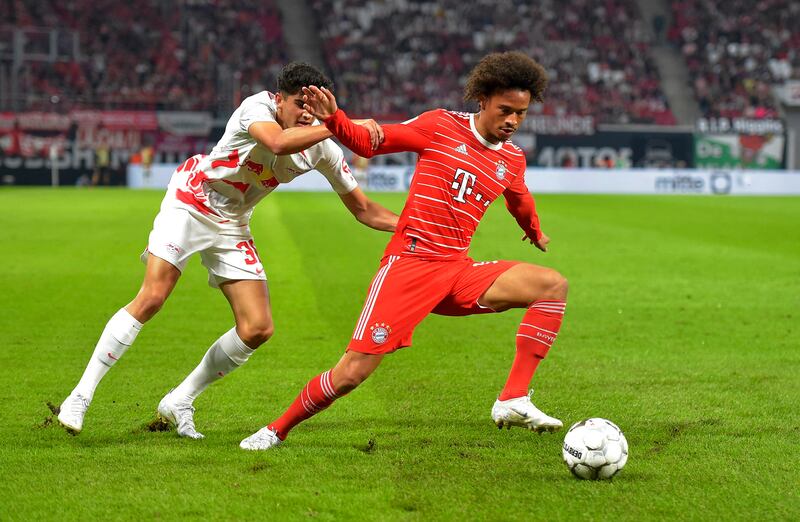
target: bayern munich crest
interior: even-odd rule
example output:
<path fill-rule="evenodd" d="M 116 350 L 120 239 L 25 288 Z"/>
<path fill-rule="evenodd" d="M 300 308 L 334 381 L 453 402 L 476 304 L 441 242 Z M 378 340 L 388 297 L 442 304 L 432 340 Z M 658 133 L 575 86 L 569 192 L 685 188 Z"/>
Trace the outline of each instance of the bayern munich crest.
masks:
<path fill-rule="evenodd" d="M 370 327 L 371 333 L 371 338 L 374 343 L 379 344 L 384 344 L 388 339 L 391 332 L 391 327 L 385 323 L 376 323 Z"/>
<path fill-rule="evenodd" d="M 505 178 L 505 174 L 507 170 L 507 167 L 504 161 L 500 160 L 497 164 L 495 175 L 498 180 L 502 180 Z"/>

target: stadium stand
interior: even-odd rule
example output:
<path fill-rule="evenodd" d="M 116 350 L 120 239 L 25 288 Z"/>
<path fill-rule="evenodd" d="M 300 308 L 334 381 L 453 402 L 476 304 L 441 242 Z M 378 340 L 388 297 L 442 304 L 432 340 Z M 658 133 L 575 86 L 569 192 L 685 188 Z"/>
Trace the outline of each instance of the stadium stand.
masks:
<path fill-rule="evenodd" d="M 80 40 L 78 55 L 55 61 L 25 60 L 20 74 L 23 100 L 18 110 L 68 110 L 73 108 L 203 110 L 220 108 L 227 112 L 240 98 L 272 85 L 274 77 L 287 58 L 279 12 L 273 0 L 184 0 L 180 2 L 164 2 L 149 0 L 128 3 L 111 0 L 37 1 L 5 0 L 0 3 L 0 18 L 15 27 L 77 32 Z"/>
<path fill-rule="evenodd" d="M 705 115 L 711 117 L 727 117 L 774 118 L 779 114 L 770 93 L 771 85 L 792 78 L 800 78 L 800 34 L 797 30 L 797 21 L 800 16 L 800 3 L 792 0 L 731 0 L 723 2 L 706 0 L 682 0 L 672 3 L 673 23 L 669 30 L 668 39 L 680 48 L 689 68 L 695 95 Z"/>
<path fill-rule="evenodd" d="M 488 52 L 514 49 L 529 53 L 549 69 L 551 81 L 544 106 L 537 109 L 549 114 L 592 115 L 599 122 L 673 124 L 674 118 L 661 90 L 658 74 L 648 54 L 650 36 L 633 0 L 573 1 L 480 0 L 472 2 L 457 0 L 372 2 L 366 5 L 358 0 L 310 0 L 319 21 L 336 18 L 337 24 L 322 24 L 319 29 L 324 42 L 324 52 L 337 84 L 337 92 L 351 112 L 361 114 L 406 116 L 434 107 L 466 109 L 460 95 L 466 74 L 479 59 Z"/>
<path fill-rule="evenodd" d="M 355 0 L 307 0 L 316 17 L 324 54 L 343 105 L 354 114 L 397 120 L 434 107 L 469 109 L 460 97 L 466 74 L 486 52 L 519 48 L 548 67 L 552 79 L 545 104 L 534 109 L 549 115 L 592 115 L 598 123 L 676 123 L 650 54 L 651 34 L 635 0 L 585 0 L 529 2 L 525 0 L 397 0 L 378 2 Z M 2 109 L 62 111 L 78 108 L 117 109 L 209 110 L 225 115 L 241 98 L 273 85 L 276 72 L 289 58 L 277 0 L 183 0 L 172 2 L 143 0 L 134 4 L 107 0 L 39 1 L 1 0 L 0 52 L 9 50 L 13 28 L 36 28 L 46 41 L 54 31 L 60 39 L 72 32 L 78 39 L 77 53 L 54 60 L 24 60 L 18 76 L 18 100 Z M 772 84 L 800 76 L 800 33 L 791 25 L 800 15 L 800 4 L 791 0 L 726 1 L 681 0 L 671 3 L 673 21 L 666 34 L 685 59 L 695 95 L 705 116 L 768 118 L 778 116 L 770 91 Z"/>

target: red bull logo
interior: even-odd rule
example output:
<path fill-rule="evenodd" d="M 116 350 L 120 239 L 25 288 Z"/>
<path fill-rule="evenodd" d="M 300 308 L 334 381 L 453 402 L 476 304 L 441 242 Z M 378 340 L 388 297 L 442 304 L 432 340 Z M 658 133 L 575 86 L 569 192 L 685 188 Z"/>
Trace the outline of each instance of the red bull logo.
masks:
<path fill-rule="evenodd" d="M 280 183 L 275 177 L 271 177 L 271 178 L 263 180 L 261 180 L 262 185 L 266 188 L 272 188 L 277 187 Z"/>
<path fill-rule="evenodd" d="M 263 165 L 248 159 L 244 161 L 243 166 L 248 167 L 246 168 L 260 177 L 263 173 L 264 169 Z"/>

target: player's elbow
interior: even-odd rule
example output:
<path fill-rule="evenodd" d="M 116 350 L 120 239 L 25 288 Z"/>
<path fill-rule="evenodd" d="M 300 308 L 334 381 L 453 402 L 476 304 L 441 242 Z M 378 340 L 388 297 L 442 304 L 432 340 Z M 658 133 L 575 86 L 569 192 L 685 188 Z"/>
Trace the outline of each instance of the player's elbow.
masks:
<path fill-rule="evenodd" d="M 300 151 L 296 149 L 296 145 L 292 145 L 292 143 L 280 134 L 276 136 L 270 136 L 269 139 L 263 139 L 259 140 L 261 144 L 275 155 L 287 155 Z"/>
<path fill-rule="evenodd" d="M 365 212 L 362 214 L 354 216 L 360 223 L 370 228 L 381 231 L 394 232 L 396 228 L 397 221 L 396 216 L 393 218 L 378 212 Z"/>
<path fill-rule="evenodd" d="M 354 201 L 348 204 L 348 208 L 355 219 L 362 224 L 369 225 L 371 218 L 371 214 L 370 210 L 369 201 L 365 199 L 364 201 Z"/>
<path fill-rule="evenodd" d="M 353 212 L 354 218 L 360 223 L 368 227 L 372 228 L 376 228 L 376 221 L 372 215 L 365 208 L 363 211 L 359 211 Z"/>
<path fill-rule="evenodd" d="M 274 154 L 278 156 L 282 155 L 286 155 L 292 153 L 287 144 L 279 141 L 276 141 L 272 143 L 265 146 Z"/>

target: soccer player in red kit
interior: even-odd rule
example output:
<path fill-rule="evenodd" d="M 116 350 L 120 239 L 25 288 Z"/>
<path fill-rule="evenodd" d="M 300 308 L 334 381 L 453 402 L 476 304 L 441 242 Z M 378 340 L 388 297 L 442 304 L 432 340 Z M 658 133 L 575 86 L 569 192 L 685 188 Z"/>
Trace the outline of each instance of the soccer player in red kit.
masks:
<path fill-rule="evenodd" d="M 526 165 L 524 152 L 509 140 L 524 119 L 531 101 L 540 101 L 548 80 L 542 66 L 520 52 L 488 54 L 472 71 L 465 86 L 465 99 L 478 101 L 480 110 L 476 115 L 436 109 L 403 123 L 383 126 L 384 142 L 372 151 L 368 132 L 352 122 L 337 106 L 332 92 L 312 86 L 304 90 L 307 110 L 319 118 L 344 145 L 363 157 L 409 150 L 419 155 L 409 194 L 395 232 L 368 291 L 366 301 L 346 351 L 336 366 L 310 380 L 287 411 L 279 418 L 241 442 L 242 449 L 263 450 L 279 445 L 293 427 L 329 406 L 333 401 L 353 390 L 373 372 L 386 354 L 411 345 L 413 330 L 428 313 L 455 316 L 506 311 L 509 307 L 526 309 L 516 335 L 516 355 L 507 381 L 490 414 L 498 427 L 521 426 L 538 432 L 560 429 L 562 422 L 541 412 L 531 401 L 528 387 L 539 362 L 546 356 L 562 324 L 568 281 L 553 269 L 515 261 L 474 262 L 467 254 L 473 234 L 488 206 L 502 194 L 508 209 L 533 245 L 545 252 L 549 239 L 541 230 L 532 197 L 524 181 Z"/>

